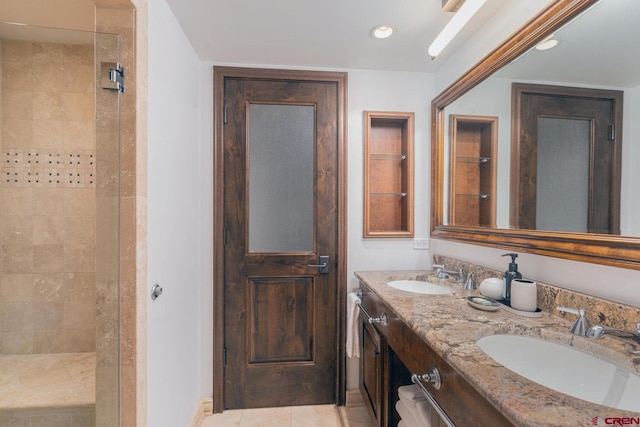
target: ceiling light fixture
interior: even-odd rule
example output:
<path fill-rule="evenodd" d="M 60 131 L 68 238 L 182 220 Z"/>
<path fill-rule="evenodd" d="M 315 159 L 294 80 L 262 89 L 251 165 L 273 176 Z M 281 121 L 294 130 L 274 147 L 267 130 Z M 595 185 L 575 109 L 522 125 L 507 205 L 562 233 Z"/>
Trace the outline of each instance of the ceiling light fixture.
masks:
<path fill-rule="evenodd" d="M 376 39 L 384 39 L 388 38 L 395 33 L 396 29 L 395 26 L 391 25 L 378 25 L 372 29 L 370 33 L 371 37 L 375 38 Z"/>
<path fill-rule="evenodd" d="M 471 18 L 482 6 L 487 0 L 466 0 L 429 47 L 428 52 L 432 59 L 435 59 L 457 34 L 467 23 Z"/>
<path fill-rule="evenodd" d="M 551 35 L 541 42 L 536 45 L 534 49 L 541 51 L 545 51 L 551 49 L 555 47 L 560 43 L 559 40 L 554 37 L 554 35 Z"/>

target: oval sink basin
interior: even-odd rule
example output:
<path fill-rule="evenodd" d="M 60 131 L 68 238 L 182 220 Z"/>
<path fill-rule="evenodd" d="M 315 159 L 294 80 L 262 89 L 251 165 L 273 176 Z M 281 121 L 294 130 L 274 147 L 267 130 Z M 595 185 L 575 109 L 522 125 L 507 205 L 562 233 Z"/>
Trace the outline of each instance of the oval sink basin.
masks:
<path fill-rule="evenodd" d="M 608 361 L 574 348 L 532 337 L 516 335 L 490 335 L 477 341 L 478 346 L 489 356 L 508 369 L 534 382 L 554 390 L 576 398 L 618 409 L 636 412 L 640 412 L 640 376 Z"/>
<path fill-rule="evenodd" d="M 388 285 L 394 288 L 405 291 L 422 294 L 440 295 L 449 294 L 453 294 L 454 290 L 446 286 L 436 284 L 424 281 L 414 280 L 396 280 L 388 282 Z"/>

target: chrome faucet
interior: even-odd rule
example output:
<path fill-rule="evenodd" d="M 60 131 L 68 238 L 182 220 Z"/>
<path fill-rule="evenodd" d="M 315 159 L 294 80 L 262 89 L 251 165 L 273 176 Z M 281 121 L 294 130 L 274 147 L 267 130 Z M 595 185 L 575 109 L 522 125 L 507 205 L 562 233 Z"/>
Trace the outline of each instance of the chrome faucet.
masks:
<path fill-rule="evenodd" d="M 475 284 L 472 273 L 467 274 L 467 278 L 464 285 L 464 289 L 469 291 L 472 290 L 476 289 Z"/>
<path fill-rule="evenodd" d="M 585 315 L 586 315 L 586 311 L 583 309 L 577 309 L 559 306 L 555 308 L 560 311 L 578 315 L 578 318 L 570 329 L 571 333 L 574 335 L 582 336 L 586 336 L 588 331 L 591 326 Z"/>
<path fill-rule="evenodd" d="M 465 282 L 466 274 L 463 268 L 461 267 L 456 271 L 446 269 L 445 265 L 432 264 L 432 267 L 436 269 L 435 272 L 439 279 L 449 279 L 451 275 L 457 276 L 456 282 L 459 284 L 464 284 Z"/>
<path fill-rule="evenodd" d="M 627 339 L 631 339 L 640 344 L 640 323 L 636 323 L 636 330 L 626 330 L 610 327 L 600 325 L 596 325 L 592 327 L 586 332 L 585 336 L 591 338 L 600 338 L 602 335 L 607 334 Z"/>

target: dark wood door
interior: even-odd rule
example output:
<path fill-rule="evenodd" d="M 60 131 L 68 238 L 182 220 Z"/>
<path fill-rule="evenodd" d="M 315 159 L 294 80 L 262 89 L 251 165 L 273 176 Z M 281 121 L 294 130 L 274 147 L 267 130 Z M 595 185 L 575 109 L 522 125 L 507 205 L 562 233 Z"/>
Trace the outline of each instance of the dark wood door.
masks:
<path fill-rule="evenodd" d="M 270 79 L 226 78 L 224 82 L 225 123 L 224 128 L 224 271 L 224 343 L 226 364 L 224 371 L 224 408 L 268 407 L 336 402 L 338 330 L 337 298 L 338 216 L 338 90 L 335 82 Z M 326 269 L 318 268 L 323 262 L 320 257 L 328 257 Z"/>
<path fill-rule="evenodd" d="M 512 186 L 516 186 L 517 194 L 515 206 L 516 223 L 518 228 L 614 234 L 619 234 L 621 142 L 619 125 L 622 113 L 622 92 L 537 85 L 514 85 L 514 104 L 520 108 L 516 127 L 519 131 L 516 149 L 518 175 Z M 545 185 L 553 195 L 544 201 L 541 192 Z M 542 214 L 551 211 L 547 216 L 551 220 L 541 221 Z M 548 208 L 541 207 L 541 203 L 547 203 Z M 542 140 L 546 141 L 546 149 L 542 145 Z M 584 210 L 577 209 L 584 204 Z M 554 178 L 558 170 L 562 172 Z"/>

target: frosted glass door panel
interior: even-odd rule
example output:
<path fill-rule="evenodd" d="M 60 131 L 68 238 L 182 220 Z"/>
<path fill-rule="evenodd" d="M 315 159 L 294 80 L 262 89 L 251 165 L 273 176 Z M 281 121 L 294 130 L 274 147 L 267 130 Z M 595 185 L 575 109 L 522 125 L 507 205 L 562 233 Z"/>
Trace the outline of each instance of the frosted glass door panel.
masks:
<path fill-rule="evenodd" d="M 590 120 L 550 118 L 539 118 L 538 127 L 537 188 L 536 225 L 537 230 L 547 230 L 577 232 L 588 232 L 589 193 L 590 143 L 591 124 Z"/>
<path fill-rule="evenodd" d="M 313 252 L 314 203 L 314 106 L 250 104 L 249 109 L 248 151 L 249 161 L 249 252 Z"/>

